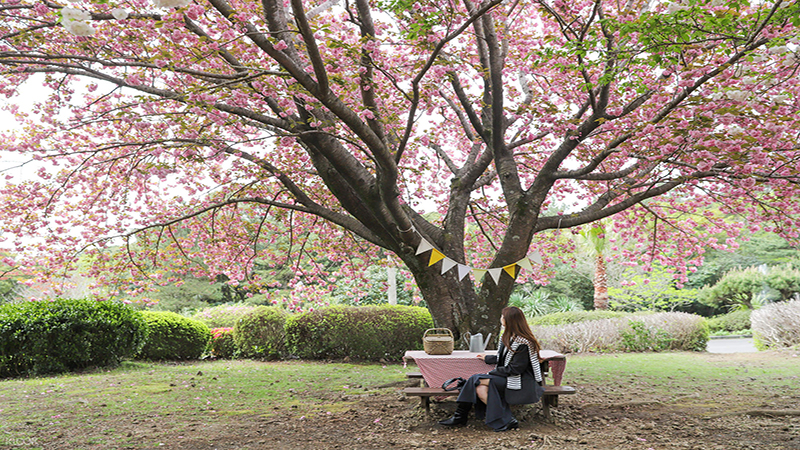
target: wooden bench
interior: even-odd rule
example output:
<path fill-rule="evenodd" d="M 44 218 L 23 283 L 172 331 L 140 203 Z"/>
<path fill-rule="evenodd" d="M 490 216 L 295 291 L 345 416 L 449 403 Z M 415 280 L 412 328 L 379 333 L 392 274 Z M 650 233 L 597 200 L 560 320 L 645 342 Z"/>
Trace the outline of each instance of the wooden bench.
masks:
<path fill-rule="evenodd" d="M 459 390 L 446 391 L 442 388 L 426 387 L 408 387 L 403 389 L 403 393 L 407 396 L 419 396 L 421 401 L 421 407 L 425 408 L 426 412 L 430 413 L 430 397 L 439 397 L 458 396 Z M 545 417 L 549 419 L 551 416 L 550 411 L 550 407 L 558 407 L 558 395 L 568 395 L 575 394 L 576 390 L 572 387 L 568 386 L 564 386 L 544 385 L 545 391 L 542 400 L 543 410 Z"/>

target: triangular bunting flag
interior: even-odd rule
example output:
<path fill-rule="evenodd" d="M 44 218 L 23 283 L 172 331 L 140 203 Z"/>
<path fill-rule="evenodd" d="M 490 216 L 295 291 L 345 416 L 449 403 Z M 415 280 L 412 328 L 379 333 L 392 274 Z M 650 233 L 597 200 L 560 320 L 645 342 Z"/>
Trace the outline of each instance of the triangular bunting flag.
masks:
<path fill-rule="evenodd" d="M 423 238 L 422 238 L 420 243 L 416 252 L 416 255 L 418 255 L 433 248 L 432 245 Z"/>
<path fill-rule="evenodd" d="M 486 269 L 477 269 L 473 268 L 472 271 L 474 275 L 477 282 L 480 282 L 485 275 L 487 271 Z"/>
<path fill-rule="evenodd" d="M 441 274 L 443 275 L 452 268 L 456 266 L 457 262 L 449 258 L 445 257 L 442 263 Z"/>
<path fill-rule="evenodd" d="M 513 278 L 516 278 L 516 264 L 511 264 L 509 265 L 505 266 L 504 265 L 503 270 L 507 273 Z"/>
<path fill-rule="evenodd" d="M 463 280 L 463 279 L 471 270 L 471 268 L 467 266 L 462 264 L 458 264 L 457 266 L 459 281 Z"/>
<path fill-rule="evenodd" d="M 526 257 L 517 262 L 516 264 L 529 271 L 533 272 L 533 268 L 529 259 Z"/>
<path fill-rule="evenodd" d="M 537 251 L 531 252 L 528 256 L 532 261 L 540 265 L 542 265 L 542 259 L 540 253 Z"/>
<path fill-rule="evenodd" d="M 429 262 L 429 266 L 430 266 L 441 260 L 446 257 L 441 253 L 441 252 L 435 249 L 432 249 L 432 251 Z"/>
<path fill-rule="evenodd" d="M 496 284 L 498 284 L 500 276 L 503 270 L 503 268 L 491 268 L 493 269 L 488 269 L 488 272 Z"/>

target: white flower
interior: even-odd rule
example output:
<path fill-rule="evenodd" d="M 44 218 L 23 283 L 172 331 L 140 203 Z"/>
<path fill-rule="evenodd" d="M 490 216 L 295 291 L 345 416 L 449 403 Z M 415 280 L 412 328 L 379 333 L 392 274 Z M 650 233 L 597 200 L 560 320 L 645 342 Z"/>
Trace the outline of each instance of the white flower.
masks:
<path fill-rule="evenodd" d="M 187 6 L 190 2 L 190 0 L 153 0 L 154 7 L 165 8 L 179 8 Z"/>
<path fill-rule="evenodd" d="M 77 36 L 92 36 L 96 31 L 91 22 L 91 14 L 88 12 L 80 9 L 68 7 L 61 8 L 62 24 L 67 31 Z"/>
<path fill-rule="evenodd" d="M 686 9 L 686 6 L 681 5 L 673 2 L 669 2 L 666 11 L 667 14 L 672 14 L 677 12 L 678 11 Z"/>
<path fill-rule="evenodd" d="M 746 101 L 750 94 L 749 93 L 745 91 L 736 90 L 726 91 L 726 96 L 730 99 L 736 101 L 742 102 Z"/>
<path fill-rule="evenodd" d="M 787 46 L 778 46 L 770 48 L 769 49 L 769 53 L 772 54 L 782 54 L 788 52 L 789 50 Z"/>
<path fill-rule="evenodd" d="M 96 30 L 89 21 L 85 21 L 73 20 L 63 21 L 64 28 L 71 33 L 77 36 L 90 36 L 95 34 Z"/>
<path fill-rule="evenodd" d="M 756 78 L 754 77 L 749 76 L 742 78 L 742 83 L 746 85 L 752 85 L 756 83 Z"/>
<path fill-rule="evenodd" d="M 790 97 L 789 95 L 781 94 L 780 95 L 776 95 L 772 97 L 772 100 L 776 103 L 780 103 L 784 101 L 789 99 Z"/>
<path fill-rule="evenodd" d="M 119 20 L 123 20 L 129 17 L 129 15 L 128 11 L 123 8 L 116 8 L 111 11 L 112 16 L 116 19 Z"/>
<path fill-rule="evenodd" d="M 91 19 L 91 16 L 89 12 L 74 8 L 68 7 L 64 7 L 61 11 L 61 15 L 64 22 L 71 21 L 87 21 Z"/>

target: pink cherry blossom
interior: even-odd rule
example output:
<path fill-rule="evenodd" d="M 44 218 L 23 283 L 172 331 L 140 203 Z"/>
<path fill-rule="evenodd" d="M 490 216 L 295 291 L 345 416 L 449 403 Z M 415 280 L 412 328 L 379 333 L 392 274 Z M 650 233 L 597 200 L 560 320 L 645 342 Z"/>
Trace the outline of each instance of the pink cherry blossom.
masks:
<path fill-rule="evenodd" d="M 800 218 L 798 201 L 800 102 L 798 31 L 790 19 L 800 14 L 798 2 L 782 2 L 774 10 L 759 2 L 729 8 L 721 1 L 686 3 L 556 1 L 543 8 L 541 2 L 416 2 L 406 11 L 391 10 L 392 3 L 361 0 L 320 9 L 304 18 L 284 1 L 184 0 L 81 2 L 81 9 L 33 0 L 21 0 L 13 9 L 0 9 L 0 95 L 19 126 L 1 133 L 0 152 L 30 163 L 32 176 L 5 180 L 0 189 L 3 245 L 18 269 L 36 280 L 58 280 L 81 261 L 91 263 L 87 274 L 112 291 L 142 293 L 181 274 L 230 280 L 260 293 L 292 288 L 288 296 L 268 300 L 294 310 L 318 306 L 336 279 L 363 278 L 363 267 L 393 262 L 413 278 L 439 324 L 458 331 L 492 331 L 516 281 L 546 282 L 554 261 L 576 251 L 571 232 L 603 218 L 623 265 L 670 265 L 679 281 L 700 264 L 706 248 L 733 249 L 742 229 L 761 227 L 795 239 Z M 416 254 L 423 240 L 451 261 L 475 269 L 502 268 L 522 261 L 535 250 L 543 264 L 494 279 L 459 278 L 455 269 L 442 274 L 440 261 L 429 267 L 431 250 Z M 291 276 L 280 281 L 255 279 L 255 268 Z M 30 109 L 20 97 L 28 88 L 43 95 Z M 362 279 L 353 284 L 355 290 L 371 287 Z"/>

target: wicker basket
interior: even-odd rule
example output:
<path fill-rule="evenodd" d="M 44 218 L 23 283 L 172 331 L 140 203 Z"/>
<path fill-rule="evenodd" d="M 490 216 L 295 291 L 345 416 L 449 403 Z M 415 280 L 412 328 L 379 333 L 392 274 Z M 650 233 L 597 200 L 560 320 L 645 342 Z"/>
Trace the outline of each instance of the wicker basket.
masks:
<path fill-rule="evenodd" d="M 432 328 L 425 331 L 422 339 L 425 353 L 433 355 L 444 355 L 451 354 L 454 349 L 454 338 L 451 330 L 446 328 Z"/>

